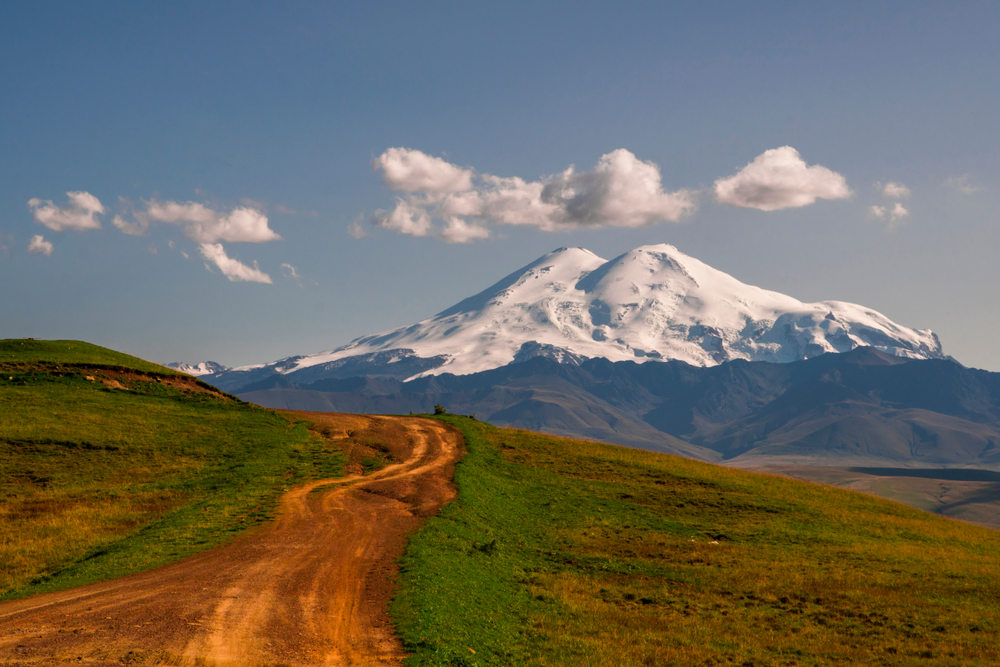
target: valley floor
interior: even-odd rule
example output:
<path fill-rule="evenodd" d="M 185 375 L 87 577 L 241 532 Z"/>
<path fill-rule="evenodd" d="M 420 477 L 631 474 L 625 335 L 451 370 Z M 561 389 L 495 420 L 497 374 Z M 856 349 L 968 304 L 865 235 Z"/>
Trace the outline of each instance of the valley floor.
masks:
<path fill-rule="evenodd" d="M 870 494 L 898 502 L 932 513 L 1000 530 L 1000 471 L 953 468 L 881 468 L 848 466 L 794 465 L 773 464 L 743 468 L 760 472 L 778 474 L 806 481 L 830 485 Z"/>
<path fill-rule="evenodd" d="M 304 414 L 326 437 L 339 437 L 374 420 L 386 421 L 381 428 L 398 432 L 390 456 L 395 462 L 369 473 L 312 482 L 292 488 L 282 499 L 278 520 L 224 546 L 165 567 L 99 584 L 0 604 L 0 663 L 10 665 L 86 664 L 91 665 L 168 664 L 177 665 L 232 664 L 248 665 L 398 664 L 405 655 L 385 610 L 393 585 L 396 559 L 402 554 L 406 535 L 453 497 L 452 474 L 462 448 L 461 435 L 439 421 L 411 418 L 373 418 L 350 415 Z"/>

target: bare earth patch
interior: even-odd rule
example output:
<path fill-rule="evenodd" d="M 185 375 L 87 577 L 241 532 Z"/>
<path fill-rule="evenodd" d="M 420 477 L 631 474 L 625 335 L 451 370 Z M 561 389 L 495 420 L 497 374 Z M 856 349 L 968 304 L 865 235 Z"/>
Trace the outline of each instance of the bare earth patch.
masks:
<path fill-rule="evenodd" d="M 394 585 L 395 561 L 401 554 L 408 534 L 455 496 L 451 478 L 463 446 L 460 434 L 440 422 L 417 418 L 295 413 L 312 421 L 316 430 L 336 439 L 361 431 L 378 433 L 388 464 L 368 474 L 313 482 L 293 488 L 283 497 L 278 520 L 224 546 L 167 567 L 87 587 L 0 604 L 0 662 L 6 665 L 45 665 L 69 663 L 89 665 L 396 665 L 405 656 L 385 610 Z"/>

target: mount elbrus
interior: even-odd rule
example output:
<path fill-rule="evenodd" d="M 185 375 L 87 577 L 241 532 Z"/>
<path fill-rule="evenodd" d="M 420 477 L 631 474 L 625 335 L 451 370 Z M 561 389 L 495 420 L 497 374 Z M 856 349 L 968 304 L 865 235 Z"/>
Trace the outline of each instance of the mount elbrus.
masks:
<path fill-rule="evenodd" d="M 665 244 L 639 247 L 608 262 L 583 248 L 562 248 L 545 255 L 478 294 L 422 322 L 387 332 L 359 338 L 340 348 L 308 356 L 291 357 L 268 364 L 230 369 L 208 362 L 197 366 L 171 365 L 233 392 L 276 373 L 298 384 L 330 378 L 373 376 L 405 380 L 446 373 L 464 375 L 493 369 L 539 356 L 574 365 L 590 357 L 619 361 L 677 360 L 705 368 L 737 359 L 786 363 L 867 346 L 898 357 L 921 359 L 943 358 L 941 345 L 933 331 L 901 327 L 878 312 L 858 305 L 835 301 L 809 303 L 743 283 Z"/>
<path fill-rule="evenodd" d="M 747 285 L 665 244 L 638 248 L 608 262 L 580 248 L 557 250 L 432 318 L 404 328 L 358 339 L 336 350 L 251 367 L 224 369 L 208 363 L 193 367 L 176 366 L 244 399 L 268 407 L 356 413 L 428 412 L 435 404 L 497 424 L 665 451 L 702 459 L 749 466 L 778 461 L 831 465 L 1000 466 L 1000 375 L 966 368 L 943 354 L 940 342 L 931 331 L 905 328 L 869 308 L 842 302 L 803 303 L 791 297 Z"/>

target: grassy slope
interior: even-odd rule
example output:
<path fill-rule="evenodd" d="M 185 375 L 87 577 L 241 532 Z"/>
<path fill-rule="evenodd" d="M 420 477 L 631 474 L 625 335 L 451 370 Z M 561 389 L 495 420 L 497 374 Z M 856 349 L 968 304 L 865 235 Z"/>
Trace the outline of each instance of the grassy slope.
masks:
<path fill-rule="evenodd" d="M 167 376 L 179 376 L 184 375 L 172 369 L 122 353 L 81 341 L 48 341 L 28 339 L 0 339 L 0 366 L 7 364 L 41 363 L 48 364 L 70 364 L 80 367 L 102 367 L 125 368 Z"/>
<path fill-rule="evenodd" d="M 184 387 L 170 370 L 101 348 L 73 341 L 0 341 L 0 564 L 0 600 L 66 588 L 160 565 L 208 548 L 267 518 L 284 487 L 300 478 L 340 474 L 344 459 L 342 453 L 329 451 L 326 441 L 308 434 L 304 421 L 293 424 L 278 414 L 240 402 L 191 382 Z M 129 368 L 146 374 L 118 378 L 105 387 L 100 368 Z"/>
<path fill-rule="evenodd" d="M 763 466 L 757 471 L 783 474 L 797 479 L 836 486 L 875 495 L 943 516 L 976 523 L 1000 530 L 1000 481 L 967 481 L 929 477 L 893 476 L 863 472 L 847 467 L 807 465 L 778 465 Z M 935 474 L 934 469 L 914 469 L 911 474 Z M 951 474 L 957 469 L 948 469 Z"/>
<path fill-rule="evenodd" d="M 469 452 L 456 471 L 459 497 L 413 537 L 403 561 L 401 588 L 392 609 L 414 665 L 798 665 L 853 664 L 987 665 L 999 662 L 1000 533 L 940 518 L 874 497 L 647 452 L 496 428 L 464 418 L 448 417 L 466 436 Z"/>

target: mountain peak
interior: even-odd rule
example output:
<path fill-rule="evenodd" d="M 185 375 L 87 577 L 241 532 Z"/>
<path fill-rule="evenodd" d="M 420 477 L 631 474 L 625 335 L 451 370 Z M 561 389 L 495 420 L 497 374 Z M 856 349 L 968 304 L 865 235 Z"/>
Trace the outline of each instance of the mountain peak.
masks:
<path fill-rule="evenodd" d="M 360 338 L 341 348 L 294 360 L 274 372 L 289 373 L 320 364 L 396 350 L 398 357 L 441 360 L 433 369 L 423 365 L 422 376 L 448 372 L 461 375 L 500 367 L 517 360 L 541 355 L 556 359 L 606 358 L 615 361 L 627 360 L 676 359 L 698 366 L 711 366 L 735 359 L 789 362 L 866 346 L 900 358 L 943 358 L 942 347 L 933 332 L 902 327 L 881 314 L 858 305 L 834 301 L 803 303 L 792 297 L 745 284 L 666 243 L 638 247 L 608 261 L 583 248 L 563 247 L 546 254 L 486 289 L 422 322 L 378 335 Z"/>
<path fill-rule="evenodd" d="M 212 375 L 226 371 L 231 369 L 223 365 L 213 361 L 205 361 L 194 365 L 190 365 L 185 363 L 171 363 L 165 364 L 167 367 L 196 377 Z"/>

